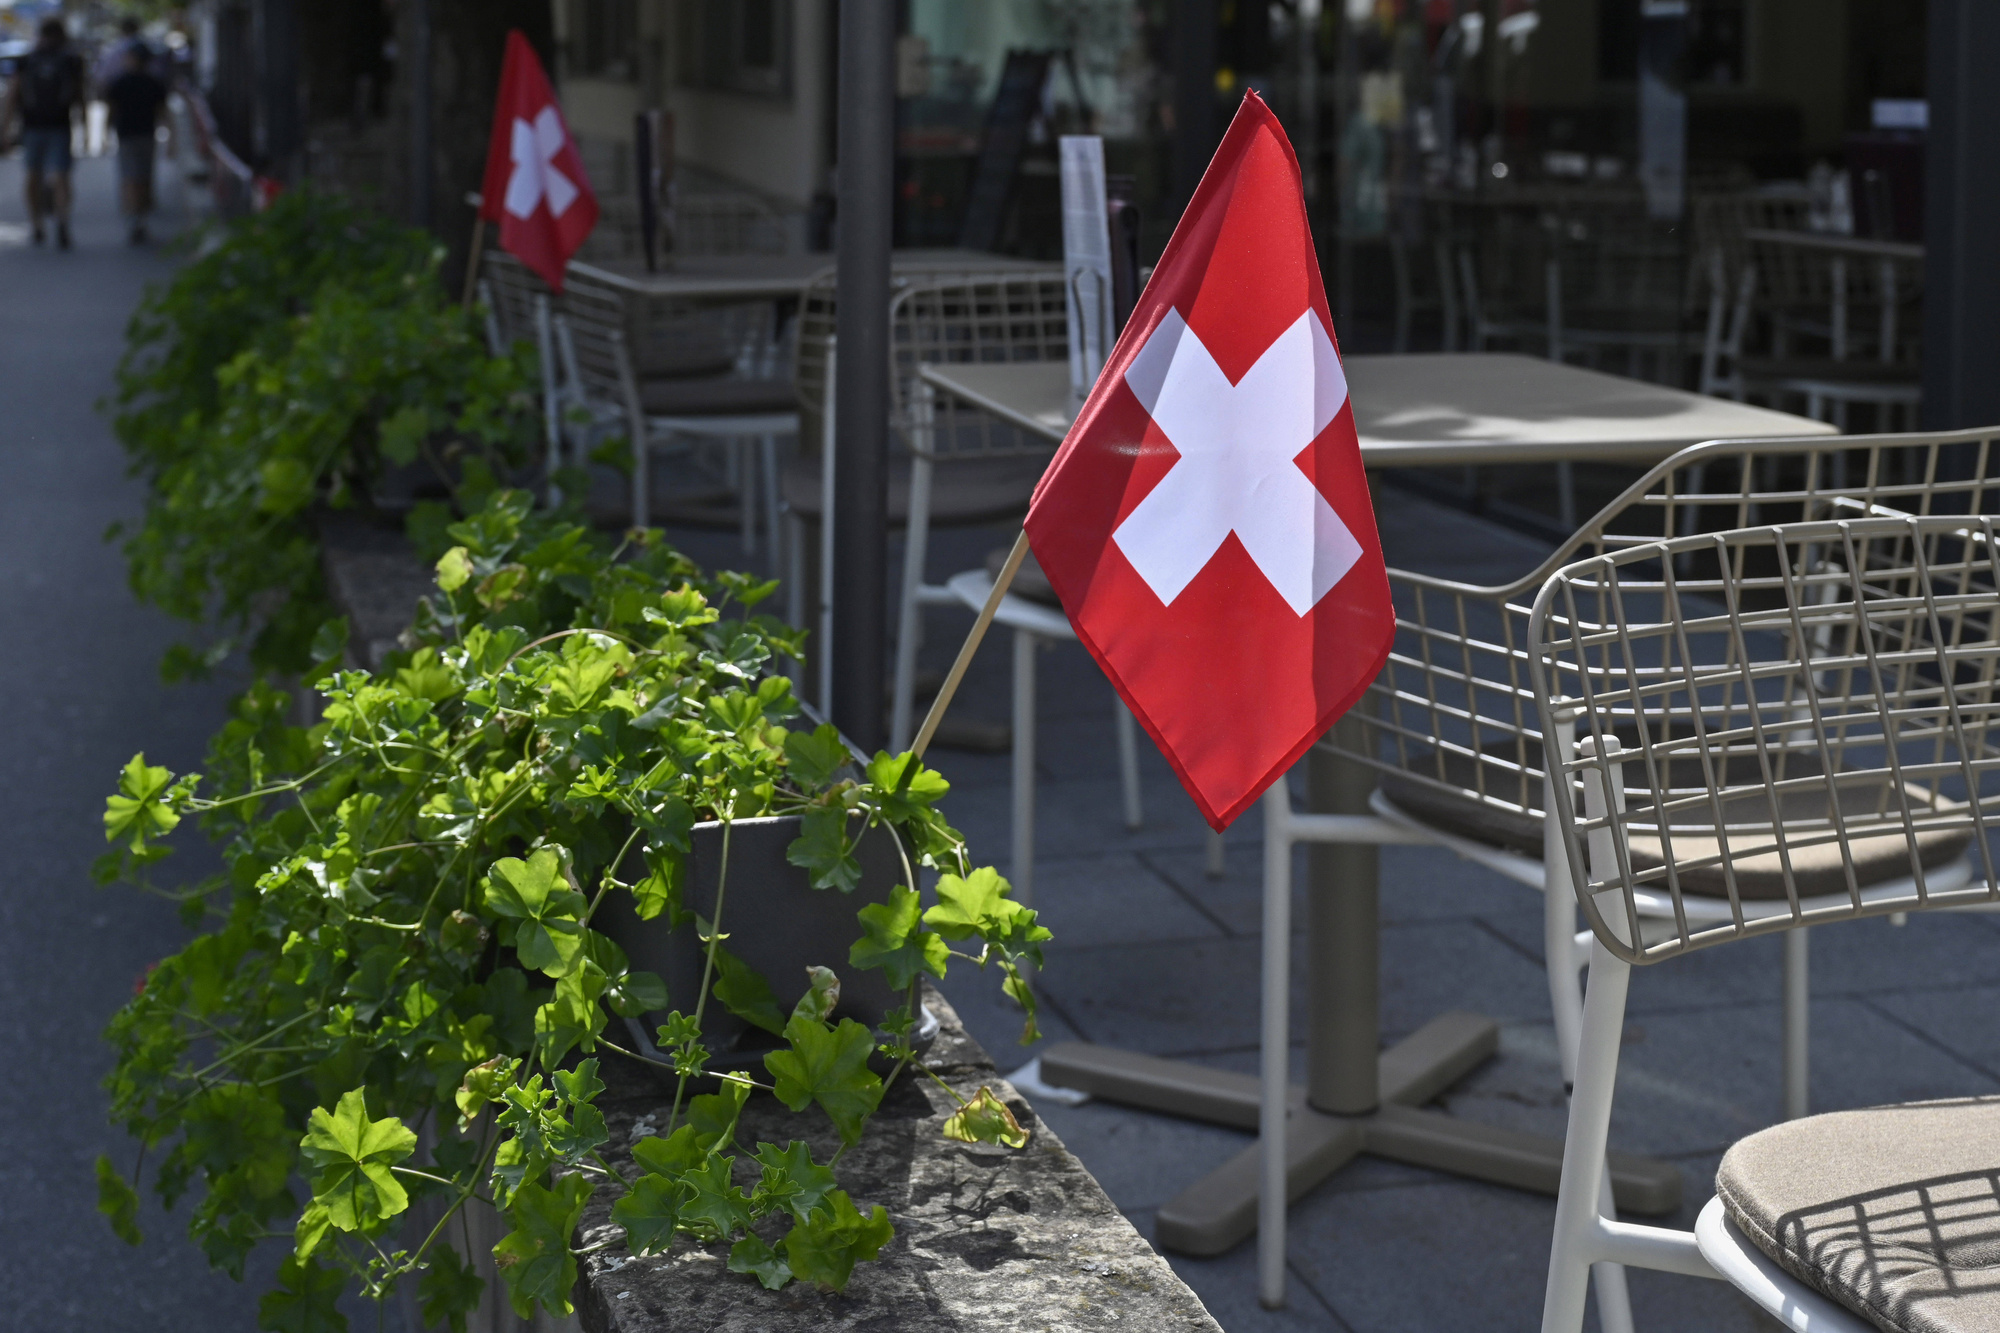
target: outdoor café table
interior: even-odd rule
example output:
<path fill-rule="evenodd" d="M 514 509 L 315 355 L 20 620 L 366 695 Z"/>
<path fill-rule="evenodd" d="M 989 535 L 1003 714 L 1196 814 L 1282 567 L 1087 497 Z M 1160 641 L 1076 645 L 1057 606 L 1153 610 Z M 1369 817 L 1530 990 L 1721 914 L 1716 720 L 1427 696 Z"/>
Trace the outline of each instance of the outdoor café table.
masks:
<path fill-rule="evenodd" d="M 811 278 L 834 267 L 833 253 L 814 253 L 779 255 L 753 254 L 669 257 L 658 271 L 648 272 L 639 264 L 596 264 L 572 261 L 568 270 L 643 297 L 696 302 L 724 302 L 795 297 Z M 892 252 L 892 281 L 902 282 L 965 274 L 1041 273 L 1053 267 L 1048 262 L 962 249 L 905 249 Z"/>
<path fill-rule="evenodd" d="M 1447 1011 L 1385 1051 L 1380 1042 L 1377 850 L 1372 844 L 1315 844 L 1309 856 L 1307 1082 L 1293 1093 L 1287 1148 L 1288 1197 L 1297 1198 L 1362 1151 L 1488 1181 L 1555 1194 L 1560 1180 L 1561 1142 L 1418 1110 L 1497 1051 L 1498 1024 L 1481 1014 Z M 1587 460 L 1644 466 L 1702 440 L 1831 434 L 1825 422 L 1507 353 L 1353 356 L 1343 363 L 1364 461 L 1369 468 L 1454 466 Z M 1254 1131 L 1260 1122 L 1258 1078 L 1086 1043 L 1061 1043 L 1040 1056 L 1042 1080 L 1116 1101 Z M 1058 442 L 1075 418 L 1066 366 L 1059 363 L 929 365 L 921 373 L 932 387 Z M 1256 1221 L 1259 1151 L 1255 1143 L 1159 1209 L 1156 1234 L 1163 1245 L 1186 1254 L 1220 1254 L 1254 1232 Z M 1367 816 L 1375 778 L 1368 768 L 1316 747 L 1308 764 L 1308 808 L 1315 813 Z M 1650 1216 L 1678 1207 L 1681 1177 L 1673 1164 L 1613 1153 L 1610 1166 L 1619 1207 Z M 982 574 L 952 580 L 955 591 L 977 609 L 992 585 Z M 1021 602 L 1021 624 L 1043 609 Z"/>

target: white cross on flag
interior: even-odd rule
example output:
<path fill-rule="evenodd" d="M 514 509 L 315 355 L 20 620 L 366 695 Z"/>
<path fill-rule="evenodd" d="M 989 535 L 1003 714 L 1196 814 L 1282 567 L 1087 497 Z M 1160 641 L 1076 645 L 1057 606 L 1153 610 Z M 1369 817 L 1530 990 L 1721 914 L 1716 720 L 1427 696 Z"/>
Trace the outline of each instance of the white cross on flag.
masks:
<path fill-rule="evenodd" d="M 1356 701 L 1387 658 L 1395 620 L 1351 411 L 1307 220 L 1296 159 L 1274 114 L 1251 92 L 1237 113 L 1082 411 L 1038 489 L 1026 523 L 1032 548 L 1081 639 L 1164 753 L 1213 827 L 1226 827 Z"/>
<path fill-rule="evenodd" d="M 520 30 L 512 30 L 508 37 L 482 193 L 481 216 L 500 225 L 500 243 L 560 292 L 566 263 L 590 233 L 598 216 L 598 204 L 583 171 L 582 164 L 538 57 Z"/>

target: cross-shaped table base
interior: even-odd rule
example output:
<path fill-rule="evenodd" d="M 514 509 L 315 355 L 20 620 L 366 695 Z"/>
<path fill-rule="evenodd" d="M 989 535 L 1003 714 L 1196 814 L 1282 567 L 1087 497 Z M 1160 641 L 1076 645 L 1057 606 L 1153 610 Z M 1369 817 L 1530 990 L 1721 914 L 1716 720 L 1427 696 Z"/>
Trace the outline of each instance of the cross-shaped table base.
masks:
<path fill-rule="evenodd" d="M 1491 1019 L 1466 1012 L 1445 1012 L 1385 1052 L 1379 1043 L 1378 908 L 1377 848 L 1358 844 L 1324 844 L 1311 847 L 1307 922 L 1310 990 L 1309 1088 L 1293 1087 L 1287 1139 L 1287 1201 L 1296 1200 L 1361 1152 L 1554 1196 L 1558 1190 L 1563 1144 L 1558 1140 L 1470 1122 L 1420 1108 L 1494 1055 L 1499 1029 Z M 1039 1058 L 1042 1080 L 1117 1102 L 1255 1131 L 1259 1122 L 1258 1078 L 1081 1042 L 1050 1046 Z M 1159 1209 L 1156 1239 L 1168 1249 L 1196 1256 L 1221 1254 L 1256 1232 L 1260 1149 L 1255 1142 Z M 1609 1164 L 1617 1207 L 1648 1217 L 1673 1213 L 1681 1201 L 1679 1169 L 1662 1161 L 1613 1153 Z M 1312 807 L 1330 813 L 1364 813 L 1374 773 L 1321 745 L 1308 760 Z"/>

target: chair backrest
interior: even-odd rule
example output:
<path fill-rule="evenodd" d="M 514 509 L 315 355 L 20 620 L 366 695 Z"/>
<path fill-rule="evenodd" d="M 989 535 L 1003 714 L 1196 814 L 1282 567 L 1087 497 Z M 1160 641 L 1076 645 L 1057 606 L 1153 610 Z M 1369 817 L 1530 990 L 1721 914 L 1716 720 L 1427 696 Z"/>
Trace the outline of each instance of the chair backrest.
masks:
<path fill-rule="evenodd" d="M 535 304 L 538 298 L 549 299 L 552 292 L 543 280 L 512 254 L 499 249 L 487 249 L 482 256 L 483 286 L 489 294 L 491 312 L 501 338 L 507 344 L 536 341 Z"/>
<path fill-rule="evenodd" d="M 566 379 L 572 390 L 594 414 L 629 413 L 636 402 L 637 380 L 628 333 L 627 307 L 623 292 L 609 285 L 573 277 L 564 285 L 557 324 Z"/>
<path fill-rule="evenodd" d="M 1675 538 L 1768 524 L 1875 515 L 1977 513 L 2000 506 L 2000 428 L 1945 433 L 1718 441 L 1691 447 L 1657 465 L 1529 572 L 1505 584 L 1484 586 L 1408 570 L 1389 571 L 1398 631 L 1388 661 L 1344 727 L 1320 743 L 1394 777 L 1401 789 L 1421 797 L 1480 805 L 1500 817 L 1541 819 L 1543 807 L 1543 733 L 1528 675 L 1528 619 L 1535 596 L 1552 573 L 1571 563 Z M 1539 856 L 1539 832 L 1516 850 Z"/>
<path fill-rule="evenodd" d="M 936 454 L 1050 451 L 1051 445 L 939 394 L 926 404 L 927 421 L 916 421 L 920 366 L 952 362 L 1068 361 L 1067 320 L 1062 272 L 1054 267 L 1027 273 L 926 275 L 920 280 L 898 280 L 890 307 L 892 426 L 903 445 Z M 811 278 L 802 289 L 794 327 L 794 381 L 802 410 L 816 422 L 828 397 L 827 350 L 835 343 L 837 273 L 829 268 Z M 800 438 L 817 440 L 817 430 L 807 426 Z M 930 442 L 912 444 L 913 434 Z"/>
<path fill-rule="evenodd" d="M 892 297 L 890 346 L 895 428 L 908 449 L 938 457 L 972 454 L 1053 452 L 1050 442 L 970 407 L 949 395 L 927 395 L 918 376 L 924 365 L 1068 362 L 1066 293 L 1061 273 L 1053 270 L 1046 274 L 952 278 L 908 284 Z"/>
<path fill-rule="evenodd" d="M 2000 815 L 2000 679 L 2000 544 L 1990 515 L 1870 517 L 1780 524 L 1647 543 L 1568 564 L 1546 580 L 1530 612 L 1524 648 L 1544 733 L 1558 739 L 1552 786 L 1562 849 L 1591 927 L 1608 951 L 1638 964 L 1761 933 L 1870 915 L 2000 902 L 1988 837 Z M 1748 911 L 1741 881 L 1757 861 L 1783 881 L 1783 908 Z M 1688 912 L 1688 883 L 1700 877 L 1729 901 L 1729 916 Z M 1639 933 L 1639 894 L 1670 899 L 1671 919 Z M 1960 854 L 1969 842 L 1977 869 L 1968 874 Z"/>

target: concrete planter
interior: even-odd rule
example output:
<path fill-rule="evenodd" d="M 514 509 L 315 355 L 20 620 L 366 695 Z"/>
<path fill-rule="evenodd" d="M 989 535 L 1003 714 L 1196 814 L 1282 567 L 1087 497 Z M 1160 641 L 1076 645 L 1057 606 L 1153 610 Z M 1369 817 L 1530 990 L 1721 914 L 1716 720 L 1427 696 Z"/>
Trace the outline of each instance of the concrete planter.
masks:
<path fill-rule="evenodd" d="M 849 946 L 862 935 L 856 912 L 867 904 L 883 901 L 902 875 L 902 862 L 887 829 L 870 830 L 856 846 L 863 879 L 853 892 L 813 889 L 805 871 L 786 860 L 787 847 L 801 834 L 801 819 L 790 816 L 738 820 L 732 826 L 722 920 L 725 947 L 762 975 L 772 988 L 781 1010 L 787 1013 L 807 989 L 806 968 L 816 965 L 832 968 L 842 980 L 838 1014 L 874 1026 L 905 997 L 891 990 L 880 971 L 862 971 L 847 964 Z M 705 953 L 693 924 L 672 928 L 665 914 L 646 922 L 637 917 L 628 894 L 606 897 L 592 924 L 623 947 L 633 968 L 657 973 L 665 981 L 672 1007 L 691 1013 L 700 985 Z M 762 1054 L 777 1044 L 776 1038 L 711 1002 L 703 1017 L 715 1069 L 761 1064 Z M 712 915 L 722 871 L 723 828 L 719 822 L 695 826 L 682 901 L 705 919 Z M 634 1021 L 649 1040 L 666 1015 L 654 1012 Z"/>

